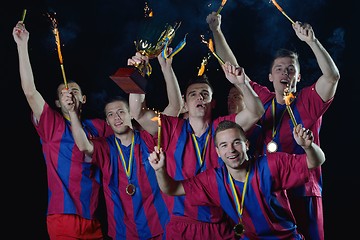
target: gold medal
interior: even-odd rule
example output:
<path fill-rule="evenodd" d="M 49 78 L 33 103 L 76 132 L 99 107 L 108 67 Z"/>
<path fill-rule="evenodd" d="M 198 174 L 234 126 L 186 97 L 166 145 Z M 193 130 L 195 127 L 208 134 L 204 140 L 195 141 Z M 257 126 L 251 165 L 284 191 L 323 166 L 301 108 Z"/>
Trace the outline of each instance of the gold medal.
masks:
<path fill-rule="evenodd" d="M 134 195 L 136 189 L 135 185 L 131 184 L 128 184 L 126 187 L 126 193 L 131 196 Z"/>
<path fill-rule="evenodd" d="M 267 144 L 267 151 L 271 153 L 272 153 L 276 152 L 278 147 L 276 142 L 274 142 L 273 140 L 271 141 Z"/>
<path fill-rule="evenodd" d="M 241 236 L 244 232 L 245 231 L 244 226 L 242 223 L 239 223 L 235 225 L 233 229 L 235 233 L 236 236 Z"/>

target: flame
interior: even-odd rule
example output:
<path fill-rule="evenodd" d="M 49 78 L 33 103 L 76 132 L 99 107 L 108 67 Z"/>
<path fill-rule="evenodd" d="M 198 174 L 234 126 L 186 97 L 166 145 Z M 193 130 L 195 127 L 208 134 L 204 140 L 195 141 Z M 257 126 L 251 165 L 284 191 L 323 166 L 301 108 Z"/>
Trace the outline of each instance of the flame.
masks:
<path fill-rule="evenodd" d="M 227 0 L 222 0 L 221 6 L 224 6 L 226 4 Z"/>
<path fill-rule="evenodd" d="M 210 37 L 209 41 L 207 41 L 204 39 L 204 35 L 200 35 L 202 43 L 205 43 L 209 49 L 211 53 L 215 56 L 220 63 L 223 64 L 225 63 L 216 53 L 214 49 L 214 47 L 212 39 Z"/>
<path fill-rule="evenodd" d="M 289 93 L 285 93 L 284 99 L 285 101 L 285 103 L 288 107 L 290 105 L 293 99 L 295 99 L 295 97 L 291 92 Z"/>
<path fill-rule="evenodd" d="M 281 7 L 275 0 L 271 0 L 271 1 L 279 11 L 283 12 L 284 11 Z"/>
<path fill-rule="evenodd" d="M 208 48 L 209 48 L 211 52 L 215 52 L 213 41 L 211 38 L 210 38 L 208 42 Z"/>
<path fill-rule="evenodd" d="M 47 15 L 49 18 L 52 24 L 52 31 L 55 37 L 55 42 L 57 46 L 57 50 L 60 63 L 61 64 L 63 64 L 63 59 L 61 51 L 60 37 L 59 34 L 58 25 L 57 21 L 54 16 L 51 16 L 48 12 Z M 54 15 L 56 14 L 55 12 Z"/>
<path fill-rule="evenodd" d="M 50 20 L 52 24 L 52 30 L 55 37 L 55 41 L 57 46 L 58 57 L 60 62 L 60 65 L 63 77 L 64 83 L 66 90 L 68 87 L 65 72 L 63 64 L 63 59 L 61 51 L 60 37 L 59 34 L 58 25 L 57 21 L 54 16 L 51 16 L 48 12 L 47 15 Z M 56 15 L 56 13 L 53 14 Z"/>
<path fill-rule="evenodd" d="M 285 12 L 275 0 L 271 0 L 271 1 L 280 12 L 293 24 L 295 24 L 295 23 Z"/>
<path fill-rule="evenodd" d="M 153 17 L 153 10 L 150 8 L 149 7 L 147 2 L 145 2 L 144 13 L 145 17 L 151 17 L 149 18 Z"/>
<path fill-rule="evenodd" d="M 201 63 L 201 65 L 198 72 L 198 76 L 202 76 L 204 74 L 206 63 L 207 65 L 207 59 L 208 58 L 204 57 Z"/>

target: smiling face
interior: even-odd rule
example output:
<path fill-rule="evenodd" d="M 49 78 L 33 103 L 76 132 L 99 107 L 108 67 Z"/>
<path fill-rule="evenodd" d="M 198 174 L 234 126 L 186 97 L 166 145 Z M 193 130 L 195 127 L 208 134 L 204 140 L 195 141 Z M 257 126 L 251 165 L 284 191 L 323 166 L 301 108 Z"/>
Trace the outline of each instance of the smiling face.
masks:
<path fill-rule="evenodd" d="M 248 146 L 248 142 L 241 135 L 239 129 L 235 128 L 230 128 L 218 132 L 216 135 L 216 150 L 219 156 L 224 162 L 228 169 L 240 169 L 243 164 L 248 158 L 246 153 Z"/>
<path fill-rule="evenodd" d="M 117 100 L 118 101 L 113 101 L 106 104 L 105 108 L 106 120 L 107 122 L 111 127 L 115 133 L 120 134 L 127 132 L 132 126 L 131 123 L 131 118 L 129 110 L 127 103 L 123 101 Z"/>

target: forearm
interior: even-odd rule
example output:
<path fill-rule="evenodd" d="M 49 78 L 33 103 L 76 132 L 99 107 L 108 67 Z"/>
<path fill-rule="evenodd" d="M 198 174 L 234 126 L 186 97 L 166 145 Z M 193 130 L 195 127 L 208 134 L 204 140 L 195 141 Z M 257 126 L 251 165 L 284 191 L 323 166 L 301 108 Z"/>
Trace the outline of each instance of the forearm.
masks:
<path fill-rule="evenodd" d="M 338 69 L 335 63 L 330 55 L 317 38 L 316 37 L 314 41 L 307 42 L 314 54 L 317 60 L 319 67 L 321 70 L 322 74 L 326 76 L 331 80 L 335 82 L 340 78 L 339 76 L 340 74 Z"/>
<path fill-rule="evenodd" d="M 242 111 L 237 114 L 236 118 L 236 122 L 246 131 L 252 127 L 261 117 L 264 113 L 265 111 L 262 103 L 260 99 L 253 89 L 252 88 L 247 77 L 246 78 L 245 83 L 240 84 L 236 84 L 236 87 L 240 90 L 241 90 L 244 96 L 244 101 L 246 108 Z"/>
<path fill-rule="evenodd" d="M 166 108 L 164 109 L 163 114 L 170 116 L 174 116 L 175 117 L 179 115 L 182 105 L 182 100 L 181 93 L 177 78 L 174 72 L 172 67 L 166 67 L 162 68 L 162 69 L 166 85 L 168 100 L 168 104 Z"/>
<path fill-rule="evenodd" d="M 165 168 L 161 168 L 155 171 L 158 184 L 162 192 L 163 192 L 168 195 L 175 196 L 181 196 L 185 195 L 185 192 L 182 184 L 181 181 L 176 181 L 168 175 L 168 174 Z"/>
<path fill-rule="evenodd" d="M 80 120 L 75 111 L 71 111 L 69 112 L 71 123 L 71 128 L 74 139 L 75 142 L 80 151 L 84 152 L 89 155 L 91 155 L 93 151 L 93 146 L 90 141 L 87 137 L 85 132 L 80 121 Z"/>
<path fill-rule="evenodd" d="M 308 147 L 303 147 L 304 150 L 307 156 L 307 160 L 308 168 L 311 169 L 322 165 L 325 161 L 325 154 L 322 150 L 317 144 L 313 143 Z"/>
<path fill-rule="evenodd" d="M 221 30 L 216 30 L 212 32 L 213 34 L 216 52 L 224 62 L 228 61 L 232 64 L 234 65 L 238 65 L 237 60 L 235 56 L 227 42 L 226 39 Z"/>

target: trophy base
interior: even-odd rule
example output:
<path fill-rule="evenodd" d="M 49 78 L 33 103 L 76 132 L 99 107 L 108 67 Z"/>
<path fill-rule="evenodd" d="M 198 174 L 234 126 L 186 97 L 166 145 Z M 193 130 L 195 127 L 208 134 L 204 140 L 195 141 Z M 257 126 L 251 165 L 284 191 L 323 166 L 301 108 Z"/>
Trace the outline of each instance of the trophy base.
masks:
<path fill-rule="evenodd" d="M 147 80 L 140 73 L 135 67 L 126 67 L 124 68 L 119 68 L 114 75 L 110 76 L 110 77 L 121 89 L 127 93 L 131 93 L 144 94 L 146 93 Z"/>

